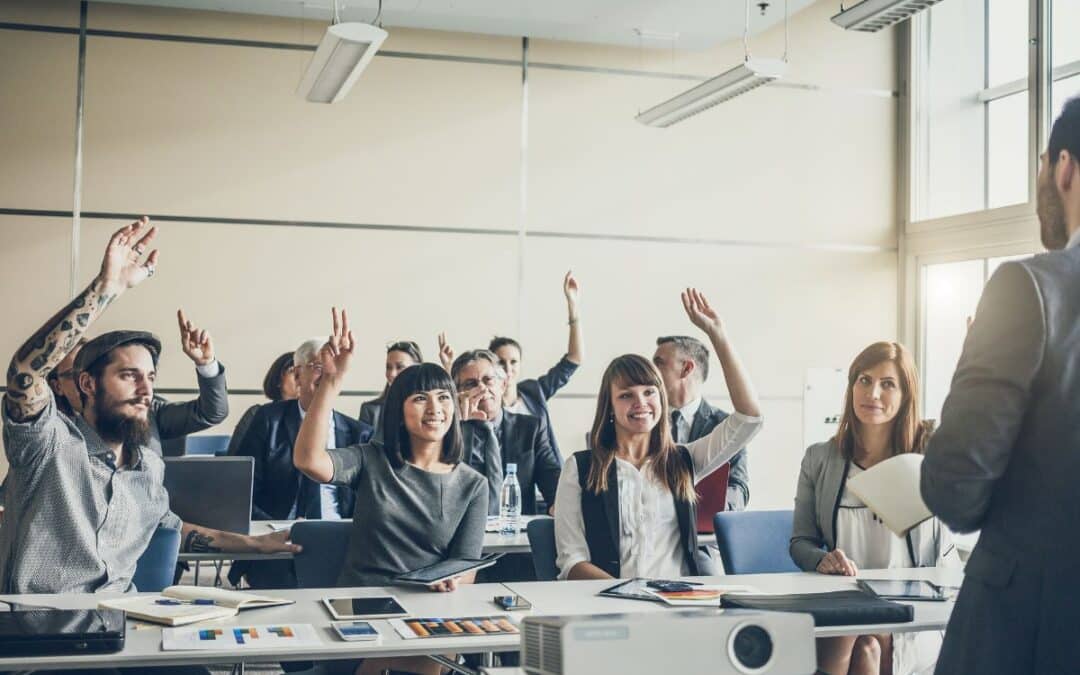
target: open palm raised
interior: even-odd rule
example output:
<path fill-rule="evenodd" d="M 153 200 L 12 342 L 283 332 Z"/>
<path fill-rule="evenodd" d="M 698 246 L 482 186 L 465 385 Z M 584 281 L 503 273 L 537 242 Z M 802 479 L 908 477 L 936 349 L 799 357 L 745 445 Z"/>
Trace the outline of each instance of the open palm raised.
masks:
<path fill-rule="evenodd" d="M 711 306 L 703 293 L 694 288 L 687 288 L 680 294 L 684 308 L 691 322 L 710 336 L 723 337 L 724 335 L 722 322 L 718 314 Z"/>

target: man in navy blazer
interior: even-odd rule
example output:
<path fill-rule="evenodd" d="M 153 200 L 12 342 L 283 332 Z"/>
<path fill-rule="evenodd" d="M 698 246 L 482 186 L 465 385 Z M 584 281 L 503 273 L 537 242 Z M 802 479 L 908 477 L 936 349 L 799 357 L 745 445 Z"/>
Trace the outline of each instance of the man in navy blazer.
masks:
<path fill-rule="evenodd" d="M 1080 644 L 1076 637 L 1080 616 L 1080 346 L 1080 98 L 1071 99 L 1054 125 L 1038 176 L 1037 209 L 1043 244 L 1050 251 L 1026 260 L 1003 263 L 986 285 L 942 410 L 940 427 L 929 441 L 922 466 L 921 493 L 929 509 L 956 532 L 982 531 L 965 568 L 965 577 L 947 629 L 936 672 L 993 674 L 1078 672 Z"/>
<path fill-rule="evenodd" d="M 254 457 L 254 476 L 252 518 L 256 520 L 332 519 L 348 519 L 352 517 L 355 497 L 350 488 L 318 484 L 305 476 L 293 465 L 293 448 L 306 408 L 310 407 L 321 375 L 318 352 L 324 341 L 317 339 L 305 341 L 294 353 L 294 363 L 298 373 L 299 399 L 274 402 L 260 407 L 241 441 L 236 455 Z M 291 561 L 264 561 L 250 564 L 236 563 L 230 571 L 229 579 L 235 585 L 244 574 L 253 588 L 295 588 L 295 576 Z M 335 410 L 332 417 L 333 434 L 328 437 L 336 448 L 367 442 L 372 436 L 373 428 Z"/>

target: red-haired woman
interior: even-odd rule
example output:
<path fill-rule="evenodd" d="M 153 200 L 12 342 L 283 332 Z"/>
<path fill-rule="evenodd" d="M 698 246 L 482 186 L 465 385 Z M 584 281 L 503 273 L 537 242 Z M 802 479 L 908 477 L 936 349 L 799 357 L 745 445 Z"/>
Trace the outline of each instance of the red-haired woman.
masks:
<path fill-rule="evenodd" d="M 760 429 L 762 422 L 758 401 L 718 317 L 702 294 L 692 288 L 682 294 L 683 305 L 691 321 L 708 335 L 720 361 L 735 412 L 718 425 L 710 435 L 681 447 L 673 442 L 670 427 L 670 411 L 660 374 L 650 361 L 634 353 L 618 357 L 608 366 L 602 381 L 591 436 L 592 449 L 576 453 L 562 468 L 555 510 L 555 530 L 560 578 L 578 579 L 624 577 L 674 578 L 711 572 L 708 557 L 698 552 L 696 530 L 695 483 L 728 462 Z"/>
<path fill-rule="evenodd" d="M 796 497 L 790 552 L 795 563 L 805 571 L 855 576 L 859 568 L 874 569 L 936 566 L 952 548 L 949 533 L 934 517 L 900 537 L 891 532 L 845 485 L 848 479 L 897 454 L 922 452 L 930 435 L 931 424 L 919 418 L 919 378 L 913 359 L 902 345 L 892 342 L 877 342 L 860 352 L 849 369 L 844 411 L 836 437 L 808 448 L 802 462 Z M 832 674 L 919 673 L 932 668 L 941 634 L 909 634 L 824 638 L 818 641 L 819 669 Z"/>

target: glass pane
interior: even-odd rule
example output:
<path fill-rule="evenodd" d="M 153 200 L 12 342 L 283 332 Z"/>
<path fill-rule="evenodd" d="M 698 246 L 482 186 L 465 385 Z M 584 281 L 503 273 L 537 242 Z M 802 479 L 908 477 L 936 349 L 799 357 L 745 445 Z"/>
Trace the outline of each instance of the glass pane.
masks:
<path fill-rule="evenodd" d="M 952 0 L 932 6 L 923 20 L 921 53 L 925 53 L 925 72 L 915 74 L 926 104 L 916 115 L 923 127 L 915 131 L 918 141 L 914 217 L 918 220 L 938 218 L 1029 202 L 1029 123 L 1027 91 L 1029 0 Z M 1012 88 L 993 89 L 1011 83 Z"/>
<path fill-rule="evenodd" d="M 1051 13 L 1052 55 L 1052 63 L 1055 79 L 1052 83 L 1050 101 L 1049 120 L 1051 124 L 1057 119 L 1066 101 L 1080 94 L 1080 42 L 1075 35 L 1077 27 L 1080 26 L 1080 0 L 1053 0 Z"/>
<path fill-rule="evenodd" d="M 1028 98 L 1027 91 L 988 102 L 987 188 L 988 192 L 987 206 L 991 208 L 1026 202 L 1028 198 L 1029 175 L 1028 156 Z"/>
<path fill-rule="evenodd" d="M 1080 40 L 1076 40 L 1076 32 L 1080 24 L 1080 3 L 1076 0 L 1053 0 L 1051 19 L 1053 23 L 1052 28 L 1052 61 L 1056 67 L 1080 60 Z"/>
<path fill-rule="evenodd" d="M 987 86 L 992 87 L 1017 80 L 1026 80 L 1028 65 L 1028 43 L 1027 39 L 1029 19 L 1028 0 L 988 0 L 987 29 L 988 44 L 987 57 Z"/>
<path fill-rule="evenodd" d="M 984 260 L 979 259 L 924 266 L 925 350 L 923 379 L 924 389 L 925 418 L 938 420 L 967 332 L 967 319 L 974 315 L 984 283 Z"/>
<path fill-rule="evenodd" d="M 921 165 L 917 169 L 919 203 L 915 215 L 917 219 L 937 218 L 985 209 L 985 172 L 986 116 L 985 105 L 978 100 L 978 94 L 985 87 L 986 72 L 985 0 L 951 0 L 936 4 L 925 12 L 923 35 L 928 42 L 920 48 L 926 55 L 926 69 L 915 75 L 925 96 L 925 108 L 916 117 L 923 120 L 923 127 L 916 132 Z"/>

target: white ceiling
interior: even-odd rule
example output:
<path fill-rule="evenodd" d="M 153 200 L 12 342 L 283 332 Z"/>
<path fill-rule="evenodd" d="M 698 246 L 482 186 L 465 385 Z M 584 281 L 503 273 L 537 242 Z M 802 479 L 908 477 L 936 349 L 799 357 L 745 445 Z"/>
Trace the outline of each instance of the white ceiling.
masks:
<path fill-rule="evenodd" d="M 745 18 L 745 0 L 383 0 L 382 24 L 387 28 L 405 27 L 622 45 L 637 47 L 691 49 L 706 48 L 742 35 Z M 112 0 L 133 4 L 329 20 L 331 0 Z M 783 20 L 785 0 L 751 0 L 751 31 L 755 33 Z M 378 0 L 338 0 L 343 20 L 371 21 L 375 15 Z M 787 0 L 792 15 L 816 0 Z M 769 5 L 763 17 L 757 3 L 764 1 Z"/>

